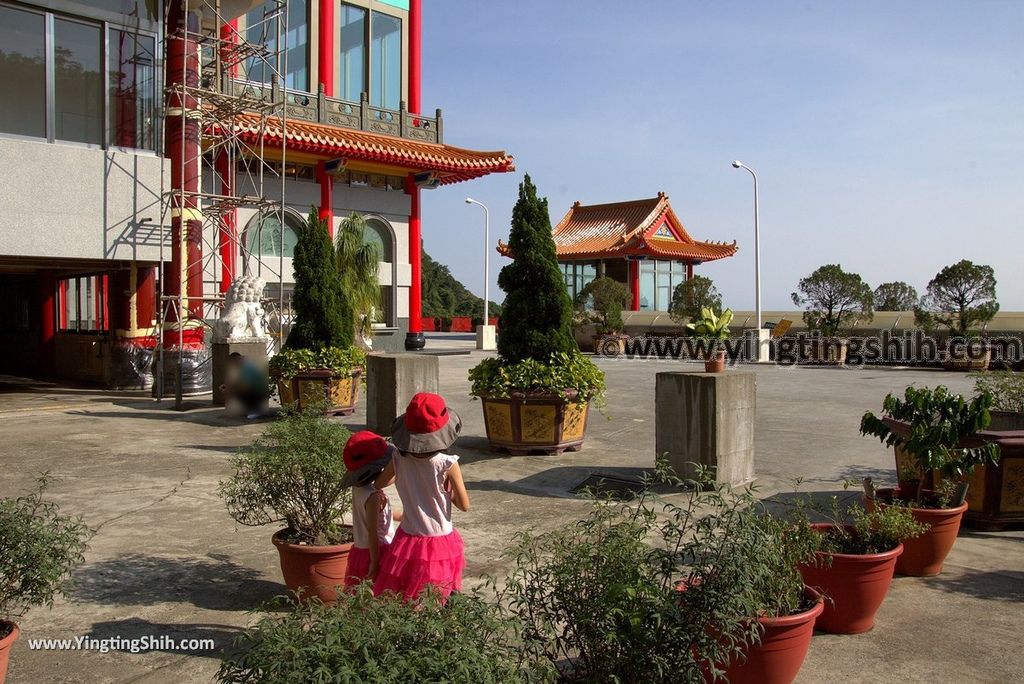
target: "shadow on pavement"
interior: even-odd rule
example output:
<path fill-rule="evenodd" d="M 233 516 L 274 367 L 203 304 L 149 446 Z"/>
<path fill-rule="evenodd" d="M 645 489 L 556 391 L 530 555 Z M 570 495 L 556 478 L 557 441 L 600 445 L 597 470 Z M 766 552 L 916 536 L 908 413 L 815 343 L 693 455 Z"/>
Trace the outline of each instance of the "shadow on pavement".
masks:
<path fill-rule="evenodd" d="M 966 570 L 961 574 L 954 576 L 945 574 L 922 579 L 928 586 L 947 592 L 965 595 L 985 600 L 1007 602 L 1024 602 L 1024 571 L 1007 570 L 987 571 Z"/>
<path fill-rule="evenodd" d="M 220 659 L 224 651 L 230 649 L 234 641 L 243 630 L 237 626 L 199 623 L 195 624 L 156 623 L 136 618 L 93 623 L 87 638 L 100 640 L 116 638 L 129 641 L 129 645 L 123 645 L 121 652 L 131 652 L 131 641 L 145 638 L 157 646 L 146 651 L 153 651 Z M 214 648 L 179 649 L 172 647 L 170 642 L 163 644 L 165 639 L 171 639 L 179 645 L 182 640 L 212 640 Z M 136 642 L 136 648 L 143 642 Z"/>

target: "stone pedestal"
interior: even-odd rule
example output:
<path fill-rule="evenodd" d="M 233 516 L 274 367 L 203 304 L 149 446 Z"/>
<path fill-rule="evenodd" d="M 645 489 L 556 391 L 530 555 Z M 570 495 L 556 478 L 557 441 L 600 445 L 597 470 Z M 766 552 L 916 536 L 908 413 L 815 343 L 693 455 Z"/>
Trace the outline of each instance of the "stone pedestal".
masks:
<path fill-rule="evenodd" d="M 268 362 L 266 341 L 261 339 L 219 342 L 212 343 L 212 402 L 214 406 L 225 406 L 225 396 L 220 387 L 227 379 L 228 359 L 232 353 L 238 353 L 254 362 L 262 368 L 266 370 Z"/>
<path fill-rule="evenodd" d="M 754 340 L 756 345 L 756 354 L 755 358 L 758 363 L 770 363 L 771 336 L 772 330 L 762 328 L 756 331 L 756 336 Z"/>
<path fill-rule="evenodd" d="M 683 372 L 661 372 L 656 377 L 656 454 L 667 458 L 678 476 L 685 477 L 691 475 L 695 464 L 713 467 L 717 482 L 737 485 L 751 480 L 754 475 L 754 436 L 756 376 L 751 372 L 729 371 L 722 373 Z"/>
<path fill-rule="evenodd" d="M 491 351 L 496 350 L 496 326 L 490 325 L 479 325 L 476 329 L 476 348 L 479 350 Z"/>
<path fill-rule="evenodd" d="M 382 435 L 390 435 L 394 419 L 403 413 L 414 395 L 419 392 L 439 392 L 439 357 L 432 355 L 405 353 L 392 354 L 370 354 L 367 359 L 367 428 Z"/>

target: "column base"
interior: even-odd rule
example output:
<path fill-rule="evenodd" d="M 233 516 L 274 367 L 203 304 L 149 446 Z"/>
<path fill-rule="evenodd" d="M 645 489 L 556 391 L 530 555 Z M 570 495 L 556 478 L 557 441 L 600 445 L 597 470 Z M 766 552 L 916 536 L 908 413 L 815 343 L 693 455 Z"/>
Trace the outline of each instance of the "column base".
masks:
<path fill-rule="evenodd" d="M 770 353 L 771 347 L 771 330 L 761 328 L 757 330 L 756 343 L 756 363 L 771 363 Z"/>
<path fill-rule="evenodd" d="M 480 350 L 491 351 L 496 350 L 496 327 L 492 325 L 478 325 L 476 331 L 476 349 Z"/>
<path fill-rule="evenodd" d="M 408 351 L 415 351 L 422 350 L 425 346 L 426 341 L 422 332 L 409 332 L 406 334 L 405 345 L 405 349 Z"/>

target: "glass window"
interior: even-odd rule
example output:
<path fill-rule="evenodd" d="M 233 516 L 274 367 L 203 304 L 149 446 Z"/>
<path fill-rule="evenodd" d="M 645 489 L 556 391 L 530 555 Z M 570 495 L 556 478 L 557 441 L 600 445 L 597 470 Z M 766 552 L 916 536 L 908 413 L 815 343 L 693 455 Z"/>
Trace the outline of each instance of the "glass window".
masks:
<path fill-rule="evenodd" d="M 101 29 L 96 26 L 60 19 L 54 19 L 55 119 L 55 139 L 96 144 L 102 144 L 102 96 Z"/>
<path fill-rule="evenodd" d="M 285 79 L 287 88 L 309 92 L 310 87 L 309 70 L 309 13 L 307 0 L 292 0 L 288 3 L 287 16 L 287 30 L 285 34 L 285 44 L 287 51 L 287 70 Z M 251 43 L 264 45 L 271 54 L 263 58 L 254 57 L 247 60 L 245 72 L 248 80 L 261 83 L 269 83 L 277 65 L 276 43 L 278 32 L 279 13 L 269 13 L 277 7 L 275 2 L 267 2 L 262 7 L 249 11 L 246 15 L 246 40 Z"/>
<path fill-rule="evenodd" d="M 60 289 L 64 294 L 67 316 L 61 323 L 60 328 L 68 331 L 87 332 L 105 330 L 107 325 L 103 318 L 106 307 L 104 281 L 107 276 L 97 275 L 68 278 L 62 281 Z"/>
<path fill-rule="evenodd" d="M 125 15 L 129 17 L 143 19 L 149 21 L 157 21 L 159 14 L 159 0 L 91 0 L 91 4 L 94 8 L 114 12 Z"/>
<path fill-rule="evenodd" d="M 371 16 L 371 77 L 370 100 L 372 105 L 386 109 L 397 110 L 401 99 L 401 59 L 402 47 L 400 19 L 386 14 L 374 12 Z"/>
<path fill-rule="evenodd" d="M 359 103 L 362 93 L 366 91 L 365 50 L 366 18 L 367 10 L 342 3 L 340 15 L 340 34 L 338 44 L 340 48 L 340 60 L 338 72 L 339 84 L 338 96 L 342 99 Z"/>
<path fill-rule="evenodd" d="M 245 243 L 248 251 L 255 256 L 270 256 L 277 257 L 281 255 L 282 238 L 280 216 L 276 215 L 255 216 L 247 225 Z M 284 256 L 288 258 L 294 257 L 294 251 L 297 240 L 295 225 L 300 220 L 286 212 L 285 217 Z"/>
<path fill-rule="evenodd" d="M 157 105 L 156 98 L 155 43 L 154 37 L 112 29 L 109 38 L 109 83 L 110 93 L 108 106 L 110 122 L 111 145 L 151 150 L 156 150 Z"/>
<path fill-rule="evenodd" d="M 40 137 L 46 137 L 45 15 L 0 6 L 0 90 L 4 98 L 4 105 L 0 107 L 0 132 Z"/>
<path fill-rule="evenodd" d="M 378 246 L 381 262 L 390 263 L 393 261 L 392 248 L 393 239 L 391 229 L 382 219 L 370 218 L 366 220 L 367 229 L 364 234 L 364 240 L 368 243 L 375 242 Z"/>
<path fill-rule="evenodd" d="M 656 281 L 655 264 L 651 261 L 640 261 L 640 309 L 644 311 L 650 311 L 657 310 L 656 305 Z"/>

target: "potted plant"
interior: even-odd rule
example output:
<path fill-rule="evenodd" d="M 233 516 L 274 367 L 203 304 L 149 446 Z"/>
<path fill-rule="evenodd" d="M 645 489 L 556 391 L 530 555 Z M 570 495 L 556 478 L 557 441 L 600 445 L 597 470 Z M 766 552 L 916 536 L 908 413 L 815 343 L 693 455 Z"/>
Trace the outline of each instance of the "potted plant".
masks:
<path fill-rule="evenodd" d="M 826 596 L 823 612 L 816 620 L 815 628 L 838 634 L 851 634 L 869 631 L 874 625 L 874 618 L 887 593 L 893 577 L 897 560 L 903 551 L 903 541 L 920 536 L 928 527 L 916 521 L 910 509 L 900 506 L 875 507 L 870 511 L 859 505 L 852 505 L 844 512 L 839 509 L 838 500 L 834 496 L 826 516 L 831 522 L 811 523 L 805 518 L 801 521 L 817 532 L 818 545 L 813 561 L 799 565 L 805 583 Z"/>
<path fill-rule="evenodd" d="M 584 438 L 590 401 L 603 398 L 604 374 L 580 352 L 572 333 L 572 305 L 556 260 L 546 199 L 541 199 L 527 175 L 519 188 L 519 198 L 513 211 L 509 248 L 514 261 L 501 270 L 498 283 L 507 294 L 502 309 L 502 333 L 498 338 L 498 356 L 487 358 L 470 370 L 471 393 L 482 400 L 488 440 L 493 448 L 520 455 L 533 452 L 552 453 L 580 449 Z"/>
<path fill-rule="evenodd" d="M 577 319 L 582 324 L 595 324 L 595 334 L 592 338 L 594 353 L 615 356 L 625 352 L 625 344 L 623 311 L 630 301 L 631 293 L 625 285 L 607 276 L 601 276 L 586 284 L 577 295 L 574 301 Z"/>
<path fill-rule="evenodd" d="M 726 355 L 726 350 L 720 347 L 720 342 L 729 338 L 730 332 L 728 325 L 733 317 L 732 309 L 726 309 L 720 316 L 715 314 L 712 309 L 705 307 L 701 312 L 701 316 L 696 321 L 686 324 L 685 328 L 692 335 L 702 340 L 705 346 L 704 353 L 706 372 L 721 372 L 725 371 Z"/>
<path fill-rule="evenodd" d="M 919 483 L 917 491 L 879 490 L 874 498 L 883 505 L 897 499 L 908 502 L 917 521 L 930 527 L 918 538 L 905 540 L 903 553 L 897 561 L 896 572 L 903 575 L 924 576 L 938 574 L 957 537 L 961 520 L 968 506 L 965 501 L 969 483 L 966 478 L 977 465 L 997 463 L 999 456 L 999 445 L 979 439 L 973 435 L 989 426 L 992 395 L 984 393 L 969 400 L 952 393 L 943 385 L 933 389 L 907 387 L 902 398 L 889 393 L 883 402 L 884 415 L 880 419 L 868 410 L 861 419 L 861 434 L 876 436 L 888 446 L 893 446 L 906 456 L 917 471 Z M 936 471 L 944 479 L 936 484 Z M 926 489 L 927 482 L 933 482 L 934 489 Z"/>
<path fill-rule="evenodd" d="M 367 239 L 368 226 L 362 215 L 354 212 L 340 222 L 335 240 L 335 256 L 342 289 L 350 300 L 355 338 L 365 350 L 372 348 L 373 326 L 375 322 L 375 315 L 381 312 L 381 290 L 379 276 L 379 267 L 382 256 L 380 242 Z"/>
<path fill-rule="evenodd" d="M 0 684 L 5 680 L 11 647 L 20 634 L 17 622 L 32 606 L 53 606 L 55 597 L 65 595 L 72 570 L 83 561 L 87 540 L 91 533 L 80 517 L 74 518 L 61 514 L 56 504 L 42 498 L 50 479 L 45 473 L 37 479 L 35 489 L 24 497 L 0 499 Z"/>
<path fill-rule="evenodd" d="M 839 336 L 840 331 L 861 322 L 872 320 L 874 293 L 858 274 L 844 271 L 840 264 L 829 264 L 818 268 L 813 273 L 799 281 L 798 290 L 790 295 L 795 305 L 807 307 L 802 317 L 809 330 L 816 332 L 819 337 L 809 348 L 811 360 L 831 365 L 844 365 L 846 357 L 847 342 Z"/>
<path fill-rule="evenodd" d="M 944 268 L 928 283 L 925 295 L 914 311 L 916 324 L 929 331 L 940 325 L 950 330 L 950 342 L 949 353 L 942 365 L 949 370 L 985 370 L 991 361 L 991 349 L 975 328 L 992 320 L 1000 308 L 996 298 L 996 280 L 991 266 L 974 264 L 968 260 L 963 260 Z"/>
<path fill-rule="evenodd" d="M 285 584 L 291 592 L 316 596 L 327 603 L 336 599 L 338 586 L 343 585 L 352 541 L 351 529 L 341 520 L 351 507 L 351 489 L 342 485 L 346 471 L 341 455 L 350 435 L 345 427 L 327 419 L 317 406 L 301 411 L 289 411 L 269 425 L 264 433 L 232 459 L 233 474 L 219 484 L 219 492 L 232 518 L 242 525 L 259 526 L 279 522 L 285 525 L 271 537 L 278 551 Z"/>
<path fill-rule="evenodd" d="M 411 603 L 395 593 L 374 597 L 366 585 L 351 593 L 342 593 L 331 607 L 313 600 L 286 612 L 268 611 L 257 624 L 242 634 L 222 661 L 217 680 L 223 684 L 262 682 L 450 682 L 454 684 L 544 682 L 554 682 L 554 672 L 547 662 L 531 660 L 519 646 L 517 621 L 497 606 L 474 595 L 455 593 L 445 602 L 434 592 L 426 592 Z"/>
<path fill-rule="evenodd" d="M 282 404 L 288 406 L 294 403 L 301 409 L 313 403 L 329 413 L 346 415 L 354 412 L 358 397 L 359 380 L 365 364 L 365 352 L 353 344 L 355 333 L 355 314 L 341 275 L 338 270 L 339 257 L 334 254 L 325 221 L 319 218 L 315 209 L 311 209 L 308 219 L 298 229 L 293 266 L 295 283 L 292 300 L 296 319 L 282 350 L 270 360 L 269 368 L 272 380 L 276 381 Z"/>

